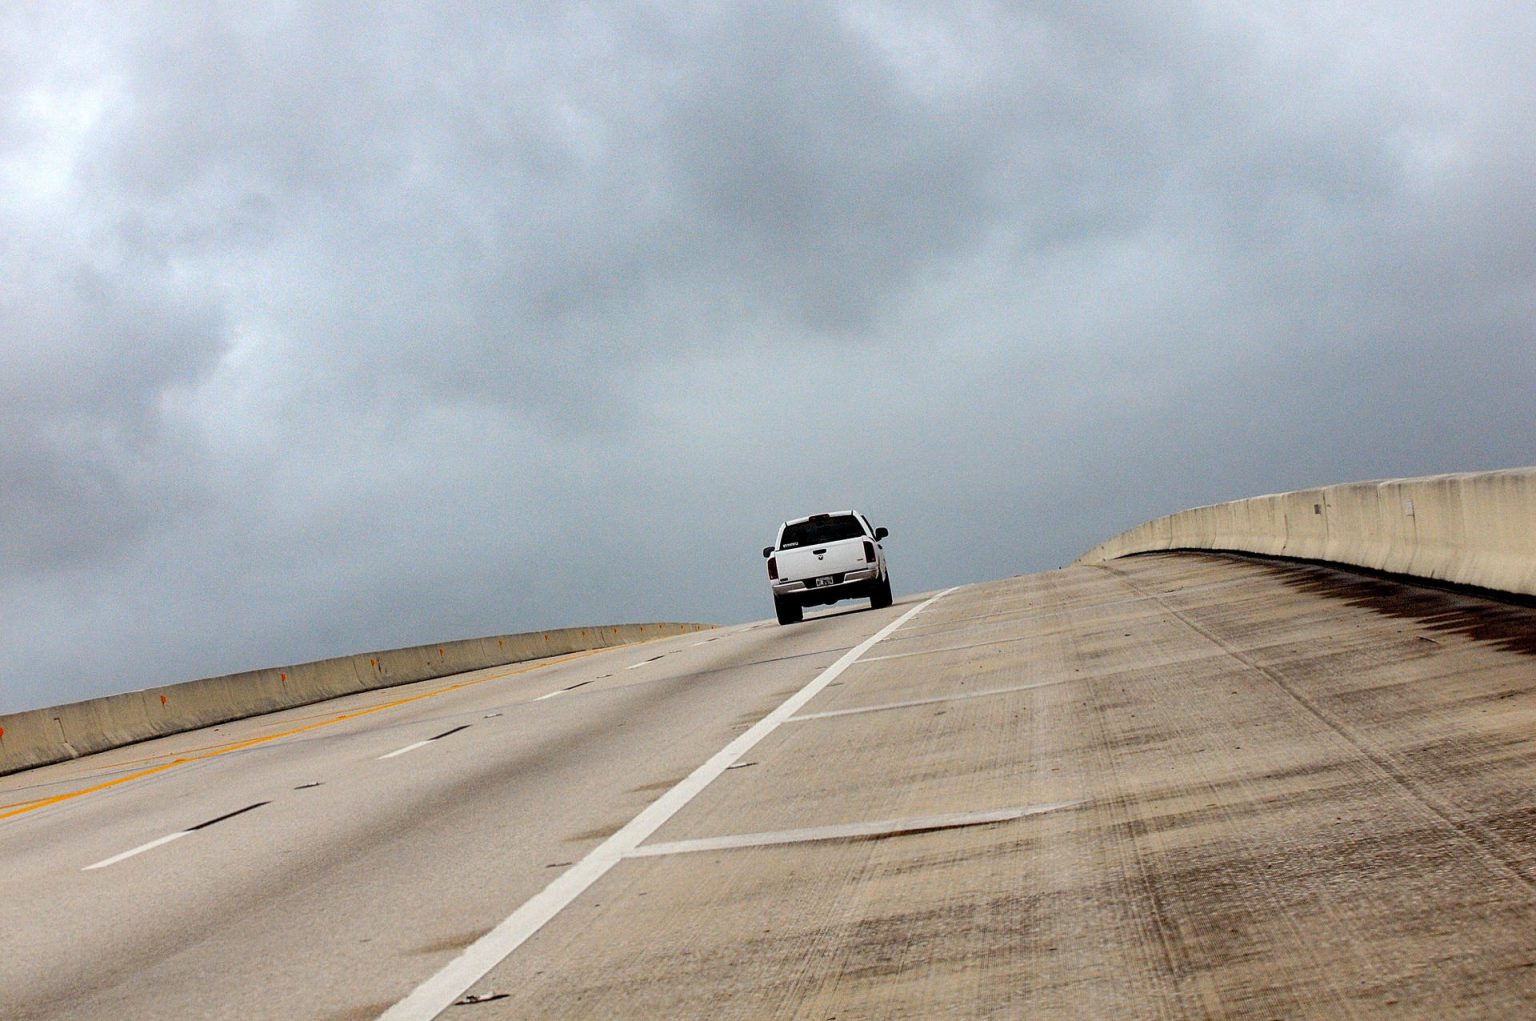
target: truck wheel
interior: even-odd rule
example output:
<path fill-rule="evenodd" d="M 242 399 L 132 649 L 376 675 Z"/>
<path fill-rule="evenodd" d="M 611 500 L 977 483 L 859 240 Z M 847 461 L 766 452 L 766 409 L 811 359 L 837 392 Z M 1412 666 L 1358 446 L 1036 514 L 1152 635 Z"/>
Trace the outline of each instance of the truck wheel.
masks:
<path fill-rule="evenodd" d="M 871 609 L 877 609 L 888 608 L 894 602 L 889 577 L 886 578 L 876 583 L 870 597 Z"/>
<path fill-rule="evenodd" d="M 803 618 L 803 608 L 799 603 L 791 598 L 784 598 L 774 597 L 774 602 L 777 619 L 780 625 L 786 625 L 801 622 Z"/>

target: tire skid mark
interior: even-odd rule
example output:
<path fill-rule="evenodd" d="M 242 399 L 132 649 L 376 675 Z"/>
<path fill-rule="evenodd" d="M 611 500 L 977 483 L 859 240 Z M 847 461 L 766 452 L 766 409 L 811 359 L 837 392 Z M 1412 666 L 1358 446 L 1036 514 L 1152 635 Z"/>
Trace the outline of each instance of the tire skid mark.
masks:
<path fill-rule="evenodd" d="M 1107 563 L 1097 566 L 1120 577 L 1128 587 L 1143 597 L 1154 601 L 1185 626 L 1216 646 L 1225 655 L 1268 679 L 1303 709 L 1349 745 L 1393 783 L 1441 821 L 1479 849 L 1481 855 L 1499 871 L 1535 892 L 1536 881 L 1515 864 L 1521 859 L 1501 837 L 1472 821 L 1458 819 L 1449 807 L 1425 789 L 1387 755 L 1371 747 L 1343 722 L 1322 708 L 1276 671 L 1237 649 L 1219 635 L 1197 622 L 1162 596 L 1139 585 L 1122 568 Z"/>

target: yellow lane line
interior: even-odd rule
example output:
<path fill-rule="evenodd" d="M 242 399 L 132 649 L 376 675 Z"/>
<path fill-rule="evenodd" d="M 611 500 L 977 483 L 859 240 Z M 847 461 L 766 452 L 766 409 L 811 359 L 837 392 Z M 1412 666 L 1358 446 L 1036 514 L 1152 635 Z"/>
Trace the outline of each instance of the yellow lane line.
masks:
<path fill-rule="evenodd" d="M 526 673 L 548 666 L 558 665 L 606 650 L 602 649 L 593 649 L 541 659 L 535 662 L 522 665 L 515 669 L 507 670 L 469 681 L 458 682 L 448 687 L 437 689 L 404 699 L 396 700 L 359 710 L 347 715 L 333 716 L 325 712 L 309 713 L 294 716 L 295 719 L 322 719 L 326 723 L 336 722 L 342 719 L 404 704 L 413 701 L 461 688 L 480 684 Z M 231 747 L 226 744 L 215 744 L 198 748 L 188 749 L 186 753 L 199 753 Z M 126 760 L 118 765 L 130 766 L 137 762 L 152 762 L 164 757 L 160 755 L 133 760 Z M 274 738 L 298 732 L 308 728 L 299 728 L 272 735 Z M 390 689 L 370 689 L 374 691 L 386 691 Z M 300 706 L 293 709 L 310 708 L 307 706 Z M 426 683 L 419 681 L 410 684 Z"/>
<path fill-rule="evenodd" d="M 213 758 L 275 740 L 416 702 L 458 690 L 536 670 L 607 650 L 593 649 L 539 661 L 535 664 L 473 680 L 460 682 L 418 694 L 322 719 L 317 722 L 246 740 L 194 750 L 183 757 L 81 789 L 13 805 L 0 806 L 0 820 L 6 819 L 153 775 L 181 765 Z"/>

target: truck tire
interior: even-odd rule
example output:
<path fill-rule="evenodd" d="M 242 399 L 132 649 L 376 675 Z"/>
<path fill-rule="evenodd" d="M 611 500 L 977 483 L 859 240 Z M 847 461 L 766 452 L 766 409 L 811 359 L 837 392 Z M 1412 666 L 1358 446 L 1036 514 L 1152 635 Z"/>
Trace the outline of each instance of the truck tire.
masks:
<path fill-rule="evenodd" d="M 802 622 L 803 617 L 803 608 L 798 602 L 791 598 L 774 597 L 774 602 L 777 619 L 780 625 L 785 625 Z"/>
<path fill-rule="evenodd" d="M 890 580 L 888 576 L 874 584 L 870 597 L 871 609 L 882 609 L 890 607 L 893 602 L 893 598 Z"/>

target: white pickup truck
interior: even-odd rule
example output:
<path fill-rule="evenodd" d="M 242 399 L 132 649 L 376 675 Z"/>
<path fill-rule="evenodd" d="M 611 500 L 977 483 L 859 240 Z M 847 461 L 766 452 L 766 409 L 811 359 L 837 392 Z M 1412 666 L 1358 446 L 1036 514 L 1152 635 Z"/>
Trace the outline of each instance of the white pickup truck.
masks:
<path fill-rule="evenodd" d="M 869 597 L 871 608 L 880 609 L 892 605 L 892 590 L 881 542 L 890 533 L 884 528 L 872 528 L 864 515 L 852 510 L 817 514 L 784 522 L 780 527 L 776 543 L 764 549 L 777 619 L 781 625 L 800 622 L 806 606 L 829 604 L 848 598 Z"/>

